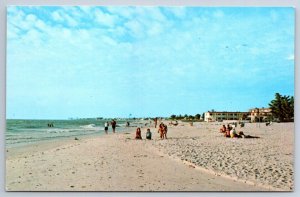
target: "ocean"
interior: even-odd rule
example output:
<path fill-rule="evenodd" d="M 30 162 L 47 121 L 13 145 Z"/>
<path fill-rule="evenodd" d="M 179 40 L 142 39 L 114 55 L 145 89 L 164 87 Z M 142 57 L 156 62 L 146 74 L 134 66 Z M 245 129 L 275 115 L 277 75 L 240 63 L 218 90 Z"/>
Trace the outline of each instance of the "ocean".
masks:
<path fill-rule="evenodd" d="M 110 122 L 111 120 L 105 120 L 87 119 L 65 120 L 14 120 L 8 119 L 6 122 L 6 131 L 5 135 L 7 148 L 25 145 L 33 143 L 37 143 L 43 141 L 50 140 L 69 139 L 82 136 L 104 135 L 104 124 L 106 121 Z M 116 132 L 123 132 L 129 130 L 129 128 L 126 128 L 126 120 L 121 121 L 117 120 Z M 110 125 L 108 132 L 112 134 L 112 129 Z M 54 127 L 49 127 L 51 123 Z"/>

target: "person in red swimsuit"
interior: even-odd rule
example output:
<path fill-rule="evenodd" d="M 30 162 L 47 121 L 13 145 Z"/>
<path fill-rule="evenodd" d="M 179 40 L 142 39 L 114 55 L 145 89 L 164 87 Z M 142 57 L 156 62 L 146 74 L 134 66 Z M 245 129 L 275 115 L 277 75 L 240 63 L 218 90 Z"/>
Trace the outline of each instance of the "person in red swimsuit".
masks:
<path fill-rule="evenodd" d="M 226 131 L 226 126 L 224 124 L 220 129 L 221 134 L 222 133 L 225 133 Z"/>
<path fill-rule="evenodd" d="M 138 127 L 136 131 L 136 135 L 135 139 L 142 139 L 141 134 L 141 129 Z"/>
<path fill-rule="evenodd" d="M 164 139 L 165 127 L 163 123 L 162 122 L 159 126 L 158 134 L 159 132 L 160 134 L 160 138 L 163 139 Z"/>

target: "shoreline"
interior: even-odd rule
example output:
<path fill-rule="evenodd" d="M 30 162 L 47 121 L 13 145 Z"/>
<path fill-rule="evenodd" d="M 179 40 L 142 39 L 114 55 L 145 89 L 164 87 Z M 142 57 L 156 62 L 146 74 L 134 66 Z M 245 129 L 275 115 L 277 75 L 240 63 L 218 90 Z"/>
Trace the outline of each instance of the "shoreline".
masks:
<path fill-rule="evenodd" d="M 107 134 L 105 132 L 103 128 L 103 130 L 96 131 L 95 133 L 87 134 L 72 135 L 70 136 L 54 137 L 52 138 L 39 140 L 26 143 L 22 142 L 23 143 L 7 144 L 5 145 L 6 151 L 10 149 L 21 149 L 33 146 L 38 146 L 42 144 L 57 143 L 61 143 L 69 141 L 76 139 L 74 138 L 83 139 L 97 137 L 102 136 Z M 117 127 L 116 133 L 120 133 L 127 132 L 128 128 L 129 127 Z M 108 134 L 113 134 L 112 131 L 111 127 L 108 132 Z"/>
<path fill-rule="evenodd" d="M 185 145 L 185 141 L 192 142 L 199 140 L 200 144 L 202 139 L 195 139 L 199 134 L 198 132 L 210 133 L 210 129 L 206 129 L 207 126 L 212 128 L 219 127 L 219 124 L 197 124 L 192 127 L 182 122 L 179 127 L 169 127 L 169 140 L 160 140 L 154 128 L 150 127 L 154 140 L 134 140 L 135 130 L 136 127 L 130 127 L 130 131 L 98 136 L 97 137 L 91 136 L 77 140 L 71 139 L 62 141 L 55 143 L 46 143 L 40 144 L 34 147 L 30 146 L 19 152 L 10 148 L 6 155 L 7 160 L 6 164 L 7 168 L 6 187 L 7 191 L 132 191 L 163 191 L 292 191 L 291 189 L 274 187 L 263 182 L 262 183 L 227 175 L 226 171 L 212 170 L 204 167 L 192 161 L 189 161 L 188 157 L 183 158 L 177 155 L 179 151 L 175 151 L 175 155 L 173 149 Z M 89 187 L 78 188 L 56 185 L 59 183 L 53 182 L 56 188 L 45 186 L 41 188 L 37 183 L 34 188 L 17 180 L 41 182 L 45 183 L 50 182 L 53 176 L 59 176 L 66 173 L 70 167 L 74 171 L 79 179 L 83 178 L 84 174 L 76 171 L 82 171 L 81 168 L 98 172 L 103 170 L 107 176 L 101 175 L 102 179 L 97 181 L 106 180 L 114 186 L 93 185 Z M 169 177 L 177 178 L 171 175 L 162 171 L 166 166 L 161 169 L 159 162 L 165 162 L 168 168 L 177 168 L 184 173 L 192 169 L 193 182 L 196 178 L 201 185 L 193 186 L 185 186 L 181 187 L 181 184 L 185 185 L 185 183 L 178 183 L 174 180 L 176 186 L 165 186 L 159 187 L 155 181 L 161 181 L 165 179 L 172 182 Z M 38 175 L 34 177 L 23 174 L 24 178 L 18 178 L 18 173 L 14 172 L 15 167 L 25 165 L 24 171 L 31 175 L 29 171 L 38 166 L 37 163 L 45 167 L 39 169 L 45 176 Z M 56 169 L 60 175 L 52 175 L 47 178 L 44 177 L 50 173 L 44 170 L 50 168 L 53 162 L 64 164 L 68 167 L 67 169 Z M 138 185 L 141 181 L 139 176 L 144 176 L 146 175 L 151 177 L 147 180 L 154 186 L 147 189 L 144 186 L 140 188 L 132 185 L 132 181 Z M 117 181 L 122 185 L 121 190 L 110 179 L 116 175 L 115 171 L 129 178 L 125 178 Z M 94 160 L 94 169 L 77 161 L 74 157 L 78 158 L 78 156 L 82 157 L 83 161 Z M 135 172 L 135 168 L 131 165 L 139 165 L 142 170 L 146 169 L 150 172 L 138 176 L 139 172 Z M 197 174 L 208 179 L 213 183 L 205 184 L 197 175 Z M 113 158 L 121 161 L 122 166 L 115 166 Z M 180 180 L 190 178 L 185 175 L 179 175 Z M 230 139 L 222 138 L 222 140 L 234 142 L 235 139 Z M 108 166 L 102 167 L 106 163 L 115 167 L 114 169 Z M 97 180 L 89 177 L 87 181 L 92 182 Z M 69 179 L 73 176 L 64 175 L 64 179 Z M 142 130 L 143 139 L 145 134 L 145 126 Z M 218 135 L 217 131 L 213 131 L 212 136 Z M 89 151 L 97 150 L 97 154 Z M 65 153 L 60 156 L 59 152 Z M 189 131 L 184 133 L 183 129 Z M 54 161 L 48 160 L 52 157 Z M 132 150 L 140 153 L 136 154 Z M 125 186 L 127 181 L 129 186 Z M 92 154 L 87 156 L 84 154 Z M 132 178 L 131 174 L 135 174 Z M 57 181 L 62 181 L 58 178 Z M 122 172 L 124 170 L 129 172 Z M 224 186 L 225 181 L 227 185 Z M 50 172 L 54 171 L 53 168 Z M 156 169 L 153 169 L 154 165 Z"/>

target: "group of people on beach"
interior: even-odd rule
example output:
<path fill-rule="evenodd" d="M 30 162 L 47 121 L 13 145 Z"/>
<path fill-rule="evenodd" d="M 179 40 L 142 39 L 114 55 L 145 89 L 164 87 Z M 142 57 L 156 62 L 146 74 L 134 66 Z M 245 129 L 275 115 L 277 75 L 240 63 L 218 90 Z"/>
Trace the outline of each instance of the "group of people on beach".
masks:
<path fill-rule="evenodd" d="M 160 138 L 163 139 L 167 139 L 167 132 L 168 130 L 167 125 L 166 125 L 162 122 L 161 122 L 158 129 L 158 133 L 160 134 Z M 142 139 L 141 130 L 141 129 L 139 126 L 136 130 L 136 134 L 135 139 Z M 152 140 L 150 139 L 152 139 L 152 134 L 149 128 L 148 127 L 146 134 L 146 139 Z"/>
<path fill-rule="evenodd" d="M 163 139 L 167 139 L 167 133 L 168 129 L 167 125 L 165 125 L 162 121 L 159 126 L 158 133 L 160 134 L 160 138 Z"/>
<path fill-rule="evenodd" d="M 227 124 L 227 128 L 224 124 L 220 129 L 220 133 L 223 133 L 224 135 L 224 137 L 231 138 L 259 138 L 259 137 L 247 135 L 244 134 L 243 131 L 242 131 L 237 132 L 236 130 L 237 124 Z M 245 125 L 241 126 L 242 127 Z"/>
<path fill-rule="evenodd" d="M 110 124 L 111 124 L 113 133 L 115 133 L 116 125 L 116 121 L 113 119 Z M 108 132 L 109 122 L 105 122 L 104 127 L 106 135 L 107 133 L 108 135 Z"/>
<path fill-rule="evenodd" d="M 136 130 L 136 135 L 135 139 L 142 139 L 141 130 L 139 126 Z M 151 140 L 152 138 L 152 134 L 149 128 L 148 127 L 146 134 L 146 139 Z"/>
<path fill-rule="evenodd" d="M 220 129 L 220 133 L 224 133 L 224 137 L 230 137 L 232 138 L 237 137 L 241 137 L 243 136 L 243 132 L 241 130 L 238 135 L 235 128 L 235 125 L 233 125 L 227 124 L 227 128 L 224 124 Z"/>

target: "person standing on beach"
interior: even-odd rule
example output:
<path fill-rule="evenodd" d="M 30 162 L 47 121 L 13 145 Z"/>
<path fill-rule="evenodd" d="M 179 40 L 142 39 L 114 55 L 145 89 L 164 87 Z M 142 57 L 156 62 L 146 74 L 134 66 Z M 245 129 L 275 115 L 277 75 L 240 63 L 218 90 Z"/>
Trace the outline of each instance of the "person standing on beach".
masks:
<path fill-rule="evenodd" d="M 164 139 L 164 130 L 165 128 L 163 123 L 161 122 L 159 126 L 158 133 L 160 134 L 160 138 L 163 139 Z"/>
<path fill-rule="evenodd" d="M 117 122 L 113 119 L 111 123 L 112 127 L 113 133 L 115 133 L 116 123 Z"/>
<path fill-rule="evenodd" d="M 157 123 L 157 118 L 158 117 L 154 118 L 154 123 L 156 129 Z"/>
<path fill-rule="evenodd" d="M 164 129 L 164 133 L 163 134 L 165 139 L 167 139 L 167 133 L 168 129 L 166 124 L 163 125 Z"/>
<path fill-rule="evenodd" d="M 105 133 L 108 134 L 108 129 L 109 123 L 107 122 L 106 121 L 104 125 L 105 129 Z"/>

